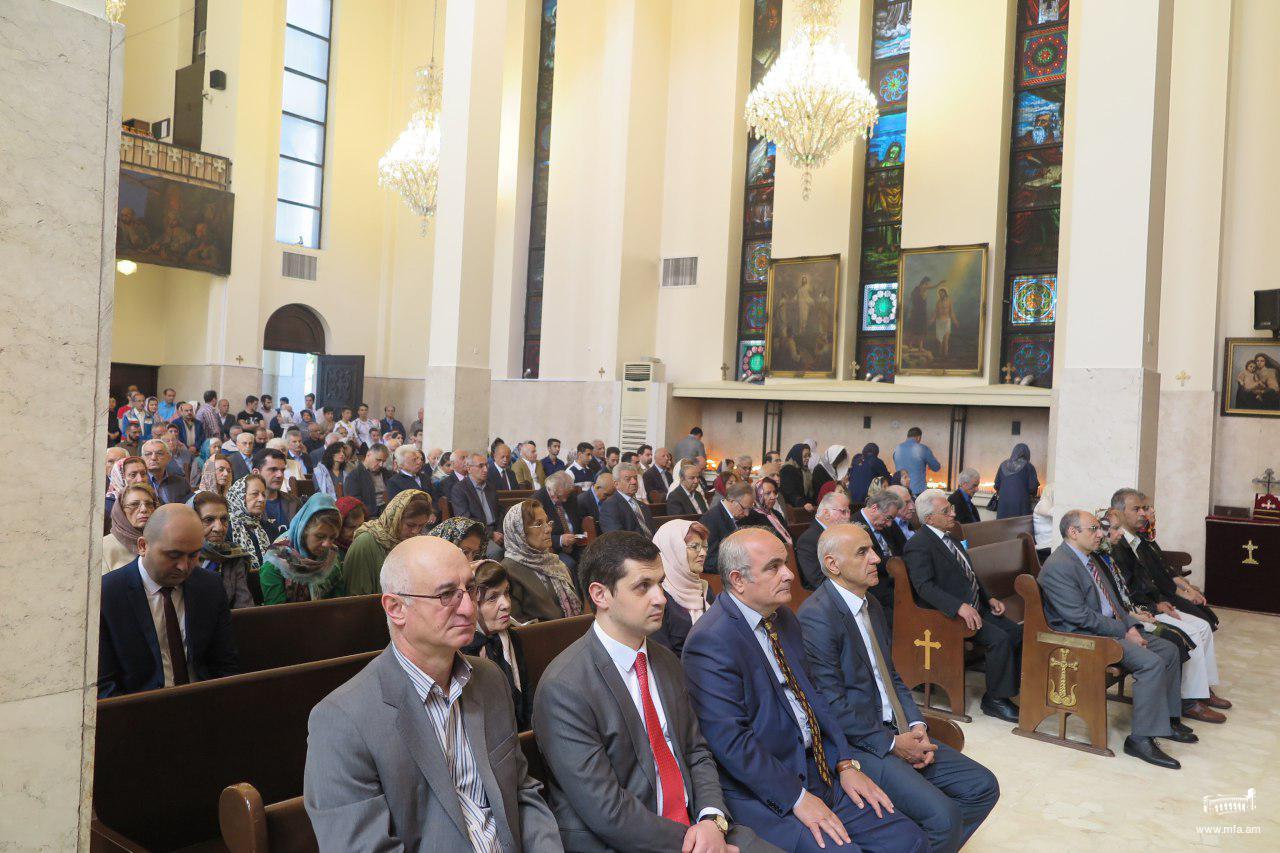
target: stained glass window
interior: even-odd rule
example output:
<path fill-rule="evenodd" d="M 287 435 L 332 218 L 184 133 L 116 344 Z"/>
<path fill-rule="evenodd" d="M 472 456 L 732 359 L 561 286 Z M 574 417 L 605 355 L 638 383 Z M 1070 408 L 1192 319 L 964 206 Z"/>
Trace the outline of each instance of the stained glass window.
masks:
<path fill-rule="evenodd" d="M 901 221 L 903 183 L 901 171 L 897 169 L 871 171 L 866 174 L 864 201 L 864 220 L 865 225 L 897 222 Z"/>
<path fill-rule="evenodd" d="M 898 302 L 897 285 L 896 281 L 872 283 L 864 285 L 862 311 L 862 331 L 895 331 L 896 325 Z"/>
<path fill-rule="evenodd" d="M 1032 384 L 1039 386 L 1048 386 L 1051 382 L 1052 375 L 1054 339 L 1052 335 L 1023 335 L 1010 337 L 1007 342 L 1007 363 L 1012 369 L 1012 381 L 1016 382 L 1027 376 L 1033 376 Z"/>
<path fill-rule="evenodd" d="M 558 0 L 543 0 L 539 36 L 540 40 L 534 139 L 534 169 L 526 286 L 525 327 L 522 375 L 526 378 L 537 378 L 539 374 L 542 290 L 544 277 L 545 245 L 554 71 L 556 21 Z"/>
<path fill-rule="evenodd" d="M 862 233 L 862 273 L 864 279 L 882 279 L 888 277 L 896 278 L 900 253 L 900 227 L 895 224 L 864 229 Z"/>
<path fill-rule="evenodd" d="M 1020 25 L 1026 27 L 1033 27 L 1040 24 L 1050 24 L 1058 22 L 1064 22 L 1068 21 L 1069 0 L 1022 0 L 1020 12 Z"/>
<path fill-rule="evenodd" d="M 873 82 L 874 89 L 881 110 L 900 108 L 906 106 L 908 94 L 908 82 L 909 72 L 907 60 L 903 60 L 882 66 L 874 73 Z"/>
<path fill-rule="evenodd" d="M 1021 41 L 1018 74 L 1021 82 L 1030 85 L 1044 83 L 1061 82 L 1065 80 L 1067 41 L 1067 25 L 1063 25 L 1024 34 Z"/>
<path fill-rule="evenodd" d="M 876 124 L 868 141 L 867 154 L 867 164 L 869 168 L 901 166 L 905 163 L 906 152 L 905 148 L 906 112 L 899 112 L 882 116 Z"/>
<path fill-rule="evenodd" d="M 1012 157 L 1012 163 L 1010 207 L 1015 210 L 1020 210 L 1045 207 L 1058 207 L 1060 203 L 1063 152 L 1060 145 L 1015 152 Z"/>
<path fill-rule="evenodd" d="M 858 376 L 863 379 L 881 377 L 881 381 L 891 382 L 895 374 L 895 352 L 896 344 L 893 338 L 877 338 L 864 340 L 860 343 L 858 360 L 859 364 Z"/>
<path fill-rule="evenodd" d="M 1012 325 L 1021 326 L 1043 324 L 1054 324 L 1056 317 L 1056 275 L 1040 275 L 1038 276 L 1014 276 L 1011 283 L 1011 305 L 1009 321 Z"/>
<path fill-rule="evenodd" d="M 1059 83 L 1039 89 L 1018 92 L 1015 99 L 1014 118 L 1014 145 L 1020 147 L 1061 144 L 1064 113 L 1065 87 Z"/>
<path fill-rule="evenodd" d="M 762 289 L 767 279 L 771 248 L 776 160 L 776 149 L 773 144 L 749 134 L 747 144 L 746 189 L 743 214 L 743 243 L 740 278 L 739 303 L 737 380 L 757 382 L 763 380 L 764 343 L 761 339 L 766 325 L 765 295 Z M 751 87 L 755 87 L 773 64 L 781 47 L 782 0 L 754 0 L 751 58 Z"/>

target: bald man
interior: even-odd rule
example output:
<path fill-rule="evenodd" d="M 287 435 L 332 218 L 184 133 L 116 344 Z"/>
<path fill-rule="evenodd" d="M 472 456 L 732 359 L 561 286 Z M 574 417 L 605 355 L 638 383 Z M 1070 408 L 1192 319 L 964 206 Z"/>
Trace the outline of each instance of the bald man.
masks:
<path fill-rule="evenodd" d="M 557 825 L 541 794 L 541 784 L 530 777 L 516 734 L 514 707 L 507 679 L 491 661 L 459 654 L 475 634 L 477 592 L 470 563 L 456 546 L 436 537 L 413 537 L 398 544 L 387 557 L 380 571 L 381 601 L 392 637 L 389 647 L 355 677 L 320 702 L 310 714 L 303 800 L 321 850 L 473 850 L 483 853 L 563 850 Z"/>
<path fill-rule="evenodd" d="M 169 504 L 160 507 L 150 518 L 138 543 L 138 558 L 102 577 L 98 680 L 99 698 L 179 685 L 238 673 L 238 658 L 230 625 L 230 611 L 220 576 L 198 568 L 204 540 L 204 529 L 196 512 L 184 504 Z"/>

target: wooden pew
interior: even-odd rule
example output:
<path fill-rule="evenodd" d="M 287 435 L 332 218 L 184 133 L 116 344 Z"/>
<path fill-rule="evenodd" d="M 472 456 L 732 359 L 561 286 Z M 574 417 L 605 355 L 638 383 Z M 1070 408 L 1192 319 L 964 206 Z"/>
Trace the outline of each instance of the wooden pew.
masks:
<path fill-rule="evenodd" d="M 174 850 L 218 839 L 218 801 L 225 786 L 248 781 L 271 803 L 300 795 L 307 744 L 307 719 L 313 707 L 329 693 L 347 681 L 377 656 L 377 651 L 362 654 L 112 698 L 97 701 L 93 805 L 101 826 L 117 833 L 142 849 Z"/>
<path fill-rule="evenodd" d="M 313 479 L 307 478 L 300 478 L 293 481 L 292 492 L 300 501 L 304 502 L 312 495 L 316 492 L 316 487 Z"/>
<path fill-rule="evenodd" d="M 219 798 L 218 809 L 219 823 L 223 842 L 230 853 L 318 853 L 319 847 L 301 796 L 264 806 L 261 794 L 250 783 L 238 783 L 225 788 Z"/>
<path fill-rule="evenodd" d="M 570 645 L 583 636 L 590 626 L 594 618 L 591 614 L 530 624 L 513 628 L 522 641 L 528 684 L 522 687 L 527 692 L 535 690 L 538 681 L 554 658 Z"/>
<path fill-rule="evenodd" d="M 651 513 L 655 516 L 666 514 L 666 500 L 667 492 L 660 490 L 648 490 L 647 497 Z"/>
<path fill-rule="evenodd" d="M 655 532 L 665 523 L 672 520 L 678 520 L 698 521 L 700 516 L 693 514 L 686 514 L 682 515 L 654 515 L 653 520 L 654 524 L 653 528 Z"/>
<path fill-rule="evenodd" d="M 1107 697 L 1108 667 L 1122 660 L 1122 646 L 1112 638 L 1052 631 L 1046 623 L 1039 584 L 1030 574 L 1017 577 L 1016 589 L 1025 601 L 1024 641 L 1022 651 L 1022 676 L 1018 726 L 1012 730 L 1018 735 L 1101 755 L 1113 756 L 1114 752 L 1108 748 Z M 1089 740 L 1084 742 L 1067 737 L 1067 716 L 1077 715 L 1085 724 Z M 1038 732 L 1037 728 L 1049 717 L 1057 717 L 1057 735 Z"/>
<path fill-rule="evenodd" d="M 1032 516 L 1026 515 L 1003 519 L 986 521 L 962 525 L 962 536 L 969 549 L 998 542 L 1016 539 L 1020 533 L 1025 533 L 1034 540 L 1034 533 L 1032 525 Z"/>
<path fill-rule="evenodd" d="M 500 512 L 503 516 L 513 506 L 523 501 L 533 497 L 534 490 L 499 490 L 497 493 L 497 500 Z"/>
<path fill-rule="evenodd" d="M 1028 534 L 1020 533 L 1015 539 L 1002 541 L 970 548 L 969 553 L 974 572 L 990 594 L 1004 603 L 1006 607 L 1005 617 L 1020 623 L 1023 618 L 1023 599 L 1016 593 L 1015 584 L 1017 576 L 1026 573 L 1037 577 L 1040 566 L 1032 538 Z"/>
<path fill-rule="evenodd" d="M 599 534 L 594 518 L 589 515 L 584 515 L 582 519 L 582 531 L 586 537 L 583 543 L 584 547 L 589 546 Z"/>
<path fill-rule="evenodd" d="M 442 521 L 452 517 L 450 503 L 447 497 L 442 494 L 436 500 L 437 518 Z"/>
<path fill-rule="evenodd" d="M 971 722 L 972 718 L 966 714 L 965 673 L 965 640 L 975 634 L 960 619 L 948 617 L 940 611 L 918 606 L 906 566 L 901 558 L 894 557 L 887 561 L 887 569 L 894 581 L 894 608 L 892 653 L 895 666 L 908 689 L 923 688 L 924 698 L 923 709 L 951 719 Z M 933 704 L 934 687 L 941 688 L 946 695 L 951 708 L 945 709 Z"/>
<path fill-rule="evenodd" d="M 238 609 L 231 611 L 231 627 L 239 653 L 241 672 L 246 673 L 385 649 L 390 638 L 379 594 L 316 601 Z"/>

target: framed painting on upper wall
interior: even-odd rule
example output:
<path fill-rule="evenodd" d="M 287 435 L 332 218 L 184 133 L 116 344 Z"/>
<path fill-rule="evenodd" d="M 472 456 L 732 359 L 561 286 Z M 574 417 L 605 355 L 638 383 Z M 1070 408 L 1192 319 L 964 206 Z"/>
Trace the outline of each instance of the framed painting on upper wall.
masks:
<path fill-rule="evenodd" d="M 1222 414 L 1232 416 L 1280 417 L 1280 340 L 1261 338 L 1226 338 L 1225 343 L 1221 407 Z"/>
<path fill-rule="evenodd" d="M 982 375 L 983 361 L 988 244 L 902 249 L 899 274 L 896 373 L 900 375 Z"/>
<path fill-rule="evenodd" d="M 769 267 L 765 361 L 769 375 L 808 378 L 836 378 L 836 352 L 840 299 L 840 255 L 773 259 Z"/>

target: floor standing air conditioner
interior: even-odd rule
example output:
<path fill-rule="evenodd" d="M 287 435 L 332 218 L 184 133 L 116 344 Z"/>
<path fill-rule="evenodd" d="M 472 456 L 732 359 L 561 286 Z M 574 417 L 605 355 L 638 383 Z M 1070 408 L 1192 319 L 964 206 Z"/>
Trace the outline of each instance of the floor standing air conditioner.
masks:
<path fill-rule="evenodd" d="M 650 361 L 624 362 L 621 401 L 620 405 L 619 446 L 623 452 L 636 451 L 645 443 L 657 447 L 665 430 L 667 390 L 663 364 Z"/>

